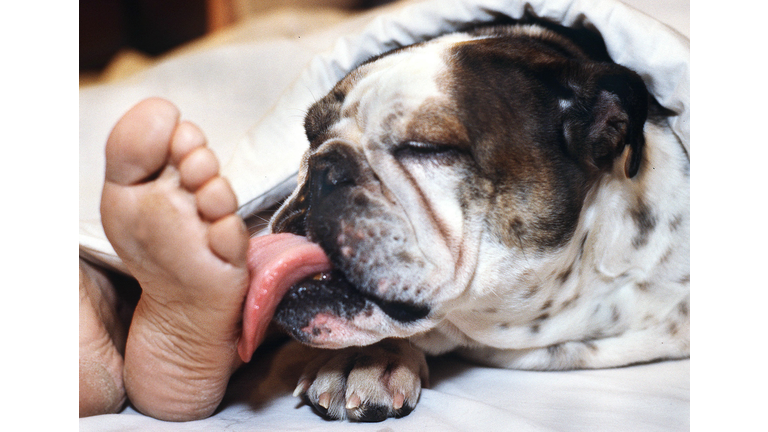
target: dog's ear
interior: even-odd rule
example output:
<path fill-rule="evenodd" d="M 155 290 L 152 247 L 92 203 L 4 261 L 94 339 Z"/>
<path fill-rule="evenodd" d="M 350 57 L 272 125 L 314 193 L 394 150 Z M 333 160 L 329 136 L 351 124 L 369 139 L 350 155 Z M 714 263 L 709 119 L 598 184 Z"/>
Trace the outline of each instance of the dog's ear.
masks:
<path fill-rule="evenodd" d="M 639 75 L 619 65 L 591 64 L 581 69 L 581 79 L 579 84 L 569 86 L 575 90 L 576 94 L 573 100 L 568 100 L 563 106 L 563 129 L 568 152 L 581 161 L 588 169 L 601 171 L 609 169 L 617 158 L 629 147 L 624 169 L 627 177 L 633 177 L 639 172 L 645 140 L 643 128 L 647 117 L 649 97 L 646 87 Z"/>

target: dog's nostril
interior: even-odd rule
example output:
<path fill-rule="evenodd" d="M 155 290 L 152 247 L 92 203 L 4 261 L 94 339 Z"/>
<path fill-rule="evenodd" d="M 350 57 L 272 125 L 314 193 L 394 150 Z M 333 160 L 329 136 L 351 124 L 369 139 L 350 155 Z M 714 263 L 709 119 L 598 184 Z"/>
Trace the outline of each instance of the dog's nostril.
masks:
<path fill-rule="evenodd" d="M 338 143 L 331 143 L 320 152 L 311 156 L 308 162 L 309 183 L 311 190 L 311 200 L 317 204 L 318 200 L 323 200 L 335 192 L 341 189 L 345 190 L 360 183 L 361 166 L 358 160 L 360 155 L 347 145 Z"/>
<path fill-rule="evenodd" d="M 325 185 L 336 187 L 352 183 L 352 178 L 346 170 L 341 169 L 339 166 L 333 165 L 327 168 L 323 176 Z"/>
<path fill-rule="evenodd" d="M 311 181 L 314 199 L 321 199 L 340 188 L 354 185 L 355 181 L 353 176 L 348 169 L 344 168 L 343 164 L 337 164 L 329 163 L 314 172 Z"/>

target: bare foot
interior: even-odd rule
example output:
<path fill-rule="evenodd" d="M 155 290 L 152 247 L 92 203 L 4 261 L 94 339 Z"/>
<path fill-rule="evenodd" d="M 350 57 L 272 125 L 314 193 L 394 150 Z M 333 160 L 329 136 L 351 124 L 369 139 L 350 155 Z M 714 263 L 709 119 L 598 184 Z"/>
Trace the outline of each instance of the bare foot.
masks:
<path fill-rule="evenodd" d="M 122 376 L 123 362 L 122 354 L 125 346 L 127 327 L 127 323 L 121 320 L 118 313 L 118 299 L 112 283 L 104 273 L 82 260 L 80 264 L 79 345 L 79 417 L 103 414 L 114 413 L 122 407 L 126 399 Z"/>
<path fill-rule="evenodd" d="M 238 204 L 230 186 L 218 173 L 219 167 L 215 155 L 205 147 L 205 138 L 197 127 L 187 122 L 179 122 L 179 112 L 171 103 L 160 99 L 148 99 L 135 106 L 116 125 L 108 140 L 106 150 L 106 177 L 101 203 L 102 221 L 106 234 L 118 254 L 142 287 L 142 294 L 133 316 L 125 351 L 124 382 L 128 397 L 139 411 L 159 419 L 181 421 L 204 418 L 212 414 L 221 401 L 229 378 L 241 363 L 236 349 L 241 330 L 242 307 L 248 286 L 249 274 L 245 263 L 249 237 L 242 219 L 234 214 Z"/>

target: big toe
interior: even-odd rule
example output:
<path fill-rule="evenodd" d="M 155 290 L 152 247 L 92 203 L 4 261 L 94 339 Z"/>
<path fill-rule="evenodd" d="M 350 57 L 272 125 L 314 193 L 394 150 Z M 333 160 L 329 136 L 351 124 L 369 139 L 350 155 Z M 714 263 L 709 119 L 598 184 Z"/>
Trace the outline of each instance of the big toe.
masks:
<path fill-rule="evenodd" d="M 106 181 L 124 185 L 135 184 L 153 176 L 165 165 L 170 153 L 170 144 L 180 116 L 179 110 L 171 103 L 163 99 L 157 98 L 150 98 L 139 103 L 129 110 L 118 122 L 112 131 L 107 141 L 106 150 Z"/>

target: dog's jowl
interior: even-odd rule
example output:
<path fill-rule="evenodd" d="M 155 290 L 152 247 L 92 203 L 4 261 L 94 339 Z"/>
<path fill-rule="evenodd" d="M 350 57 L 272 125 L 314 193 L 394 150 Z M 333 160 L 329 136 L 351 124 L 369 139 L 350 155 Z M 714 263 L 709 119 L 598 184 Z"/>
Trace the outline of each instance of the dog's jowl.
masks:
<path fill-rule="evenodd" d="M 471 359 L 498 367 L 544 370 L 610 367 L 689 356 L 689 161 L 684 149 L 667 125 L 669 113 L 653 100 L 638 74 L 608 61 L 600 47 L 584 49 L 557 30 L 520 24 L 453 34 L 386 54 L 359 66 L 308 111 L 305 126 L 310 145 L 300 172 L 299 186 L 272 220 L 273 231 L 294 233 L 320 245 L 334 267 L 324 275 L 296 284 L 285 297 L 274 318 L 298 340 L 321 349 L 307 368 L 296 390 L 327 417 L 372 421 L 407 414 L 415 405 L 427 374 L 424 355 L 456 351 Z"/>

